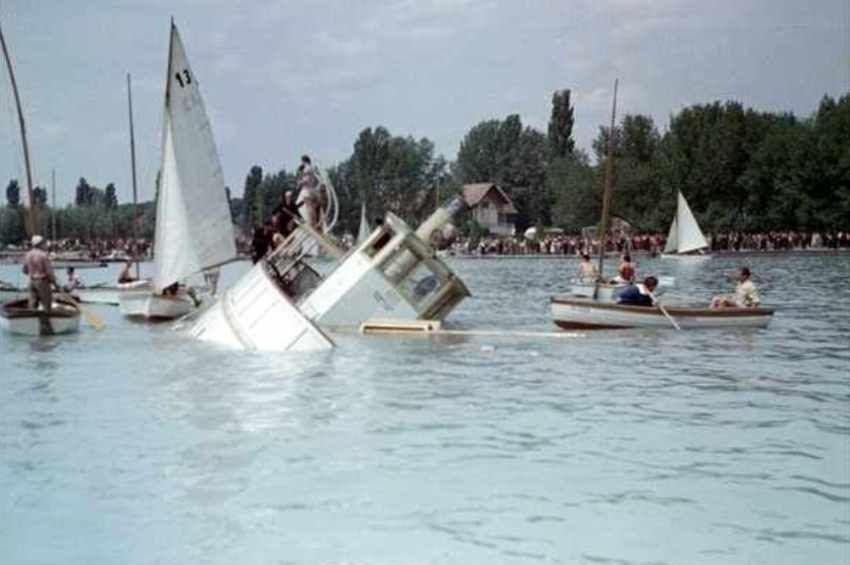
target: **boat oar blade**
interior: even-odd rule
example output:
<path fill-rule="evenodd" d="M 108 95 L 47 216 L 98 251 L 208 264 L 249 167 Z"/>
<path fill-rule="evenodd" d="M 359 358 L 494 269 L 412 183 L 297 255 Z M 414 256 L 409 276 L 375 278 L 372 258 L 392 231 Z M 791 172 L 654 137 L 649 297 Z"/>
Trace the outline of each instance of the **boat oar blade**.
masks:
<path fill-rule="evenodd" d="M 666 309 L 657 299 L 654 294 L 647 289 L 648 294 L 652 300 L 655 305 L 670 322 L 678 332 L 682 329 L 672 316 L 668 313 Z"/>
<path fill-rule="evenodd" d="M 82 306 L 82 304 L 66 293 L 59 291 L 56 295 L 74 304 L 79 311 L 84 320 L 97 331 L 101 330 L 105 327 L 105 323 L 101 317 L 89 309 Z"/>

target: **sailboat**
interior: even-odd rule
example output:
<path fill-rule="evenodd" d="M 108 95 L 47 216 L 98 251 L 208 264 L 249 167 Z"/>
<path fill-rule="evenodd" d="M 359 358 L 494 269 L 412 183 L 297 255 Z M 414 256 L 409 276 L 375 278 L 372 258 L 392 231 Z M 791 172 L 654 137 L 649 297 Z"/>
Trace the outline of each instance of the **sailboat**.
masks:
<path fill-rule="evenodd" d="M 158 195 L 155 233 L 153 289 L 123 294 L 120 300 L 121 311 L 123 315 L 147 318 L 172 319 L 191 312 L 195 301 L 184 291 L 168 292 L 188 277 L 222 265 L 236 258 L 235 240 L 222 169 L 209 121 L 201 96 L 197 79 L 191 69 L 177 28 L 172 20 L 165 92 L 162 137 L 161 176 Z"/>
<path fill-rule="evenodd" d="M 358 246 L 365 242 L 371 233 L 371 229 L 368 220 L 367 221 L 365 202 L 361 206 L 361 215 L 359 229 L 357 238 L 356 242 Z"/>
<path fill-rule="evenodd" d="M 686 200 L 679 190 L 677 197 L 677 210 L 669 231 L 665 247 L 663 251 L 663 257 L 695 257 L 704 258 L 711 257 L 703 252 L 709 247 L 708 243 L 697 222 Z"/>

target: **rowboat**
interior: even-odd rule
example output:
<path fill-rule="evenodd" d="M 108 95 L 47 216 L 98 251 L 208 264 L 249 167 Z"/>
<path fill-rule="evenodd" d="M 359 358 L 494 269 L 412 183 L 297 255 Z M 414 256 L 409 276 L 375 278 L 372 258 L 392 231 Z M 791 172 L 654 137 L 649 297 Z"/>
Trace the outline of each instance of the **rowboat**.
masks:
<path fill-rule="evenodd" d="M 590 299 L 559 295 L 551 298 L 551 311 L 554 323 L 563 329 L 613 329 L 636 328 L 672 328 L 671 322 L 658 307 L 651 307 L 627 305 L 597 301 Z M 774 313 L 774 309 L 761 307 L 757 308 L 715 308 L 680 306 L 666 306 L 665 310 L 678 324 L 682 329 L 721 329 L 744 328 L 763 328 L 768 326 Z"/>
<path fill-rule="evenodd" d="M 61 298 L 54 298 L 51 311 L 49 315 L 45 310 L 29 308 L 27 299 L 14 300 L 6 303 L 0 308 L 0 328 L 12 334 L 34 336 L 74 333 L 79 330 L 80 320 L 80 312 L 76 304 L 72 301 Z"/>

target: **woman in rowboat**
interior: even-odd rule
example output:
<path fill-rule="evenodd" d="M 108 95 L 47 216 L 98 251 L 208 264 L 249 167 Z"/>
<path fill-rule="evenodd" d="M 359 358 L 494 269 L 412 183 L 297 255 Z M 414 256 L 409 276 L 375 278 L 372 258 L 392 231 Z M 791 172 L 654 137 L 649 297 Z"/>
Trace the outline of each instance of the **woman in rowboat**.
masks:
<path fill-rule="evenodd" d="M 734 307 L 743 308 L 757 308 L 760 304 L 760 298 L 757 290 L 754 284 L 751 280 L 751 273 L 749 267 L 742 267 L 739 272 L 738 281 L 734 295 L 721 295 L 713 297 L 710 307 L 713 308 Z"/>

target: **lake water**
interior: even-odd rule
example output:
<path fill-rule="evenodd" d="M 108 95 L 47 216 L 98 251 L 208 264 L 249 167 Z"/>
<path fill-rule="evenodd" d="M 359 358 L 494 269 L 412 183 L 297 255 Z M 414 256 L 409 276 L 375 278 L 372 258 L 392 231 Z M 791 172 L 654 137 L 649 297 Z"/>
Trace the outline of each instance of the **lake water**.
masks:
<path fill-rule="evenodd" d="M 780 307 L 769 329 L 754 331 L 633 331 L 585 333 L 568 338 L 438 338 L 335 335 L 339 348 L 321 354 L 255 354 L 227 351 L 189 340 L 165 324 L 147 325 L 122 320 L 116 307 L 96 307 L 108 329 L 65 337 L 30 339 L 0 335 L 0 562 L 7 564 L 98 563 L 110 564 L 423 563 L 756 564 L 841 564 L 850 558 L 850 255 L 799 255 L 717 258 L 700 265 L 643 259 L 638 272 L 675 276 L 676 286 L 665 291 L 667 301 L 683 295 L 703 301 L 731 286 L 722 276 L 746 260 L 753 270 L 765 303 Z M 547 300 L 576 268 L 573 259 L 451 260 L 474 294 L 450 318 L 456 327 L 553 331 Z M 84 270 L 81 276 L 90 283 L 106 279 L 106 270 Z M 16 281 L 17 266 L 2 266 L 0 278 Z M 232 280 L 246 265 L 233 265 L 223 277 Z"/>

